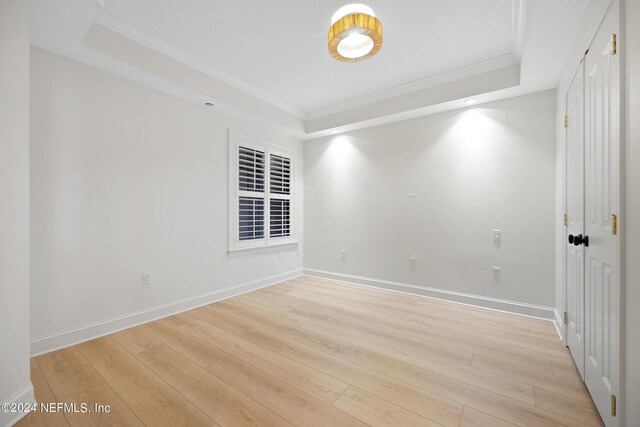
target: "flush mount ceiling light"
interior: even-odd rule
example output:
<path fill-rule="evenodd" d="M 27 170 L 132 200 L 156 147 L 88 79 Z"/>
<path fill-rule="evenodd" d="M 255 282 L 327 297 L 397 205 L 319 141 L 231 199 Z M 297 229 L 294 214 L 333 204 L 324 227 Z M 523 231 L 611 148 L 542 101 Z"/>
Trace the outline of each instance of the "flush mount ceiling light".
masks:
<path fill-rule="evenodd" d="M 349 4 L 337 10 L 331 20 L 331 25 L 328 35 L 328 45 L 330 54 L 337 60 L 348 62 L 354 62 L 363 60 L 372 56 L 378 52 L 382 46 L 383 35 L 381 22 L 376 18 L 372 9 L 366 5 L 360 4 Z"/>

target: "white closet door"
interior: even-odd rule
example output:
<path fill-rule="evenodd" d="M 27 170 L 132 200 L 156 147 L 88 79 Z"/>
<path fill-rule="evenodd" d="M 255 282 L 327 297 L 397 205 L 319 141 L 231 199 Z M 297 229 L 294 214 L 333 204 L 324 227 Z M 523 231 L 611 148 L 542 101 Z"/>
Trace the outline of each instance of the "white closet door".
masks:
<path fill-rule="evenodd" d="M 590 241 L 585 251 L 585 370 L 584 374 L 585 382 L 604 421 L 607 426 L 619 426 L 618 417 L 612 415 L 612 401 L 617 398 L 619 390 L 620 320 L 620 254 L 619 235 L 614 235 L 612 215 L 619 216 L 620 196 L 620 77 L 619 54 L 613 51 L 613 34 L 619 34 L 619 6 L 616 0 L 597 34 L 585 59 L 585 231 Z"/>
<path fill-rule="evenodd" d="M 568 121 L 567 132 L 567 175 L 566 179 L 567 203 L 567 237 L 571 236 L 566 243 L 567 253 L 567 343 L 581 375 L 584 379 L 584 353 L 585 349 L 584 340 L 584 261 L 585 245 L 573 245 L 574 236 L 584 236 L 584 70 L 582 62 L 567 94 L 567 117 Z"/>

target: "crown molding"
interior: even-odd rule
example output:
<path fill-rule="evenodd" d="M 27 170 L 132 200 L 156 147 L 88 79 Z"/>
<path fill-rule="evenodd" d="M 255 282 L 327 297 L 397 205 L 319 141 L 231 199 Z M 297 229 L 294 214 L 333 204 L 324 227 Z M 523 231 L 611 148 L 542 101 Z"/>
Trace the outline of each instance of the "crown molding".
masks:
<path fill-rule="evenodd" d="M 410 117 L 416 117 L 416 114 L 427 115 L 428 111 L 438 110 L 442 107 L 454 107 L 464 104 L 465 99 L 482 95 L 483 100 L 488 99 L 488 94 L 520 86 L 521 82 L 521 65 L 516 64 L 461 79 L 397 96 L 330 115 L 307 121 L 305 130 L 307 134 L 335 130 L 343 131 L 355 125 L 369 125 L 373 123 L 389 122 L 389 120 L 397 121 Z"/>
<path fill-rule="evenodd" d="M 136 39 L 105 26 L 95 21 L 81 43 L 86 47 L 151 76 L 141 83 L 194 102 L 201 105 L 205 102 L 214 102 L 216 110 L 225 114 L 260 126 L 268 129 L 298 137 L 303 133 L 305 121 L 279 108 L 273 108 L 272 104 L 263 101 L 242 90 L 232 86 L 186 64 L 140 42 Z M 103 63 L 101 68 L 105 68 Z"/>
<path fill-rule="evenodd" d="M 249 113 L 241 109 L 225 103 L 217 103 L 214 107 L 215 111 L 225 115 L 242 121 L 251 124 L 258 126 L 268 131 L 296 138 L 302 138 L 306 135 L 302 130 L 298 130 L 274 123 L 270 120 L 262 118 L 257 115 Z"/>
<path fill-rule="evenodd" d="M 516 64 L 520 62 L 525 26 L 526 0 L 512 0 L 512 36 L 511 53 L 465 66 L 449 70 L 366 95 L 348 101 L 330 105 L 308 112 L 302 110 L 228 74 L 174 48 L 126 23 L 103 10 L 97 17 L 95 22 L 137 42 L 218 80 L 305 121 L 317 119 L 340 112 L 363 106 L 416 91 L 461 79 Z"/>
<path fill-rule="evenodd" d="M 395 98 L 426 89 L 453 82 L 503 68 L 519 64 L 519 60 L 513 54 L 509 54 L 450 70 L 386 89 L 367 95 L 316 110 L 307 114 L 307 121 L 311 121 L 354 109 L 363 107 L 383 101 Z"/>
<path fill-rule="evenodd" d="M 143 65 L 138 58 L 119 55 L 117 50 L 106 51 L 89 40 L 88 34 L 83 43 L 87 47 L 97 49 L 135 68 L 152 74 L 155 80 L 165 81 L 171 85 L 173 95 L 183 87 L 185 94 L 181 97 L 200 104 L 203 99 L 216 104 L 216 111 L 278 133 L 296 137 L 305 140 L 325 132 L 331 133 L 331 129 L 354 125 L 358 127 L 401 120 L 432 110 L 440 111 L 437 105 L 428 102 L 422 106 L 408 100 L 406 106 L 398 106 L 381 115 L 365 113 L 389 102 L 396 103 L 403 98 L 414 99 L 416 94 L 434 91 L 477 77 L 520 65 L 524 32 L 526 0 L 512 0 L 512 41 L 509 53 L 482 61 L 442 72 L 309 112 L 303 111 L 192 56 L 180 51 L 115 17 L 102 9 L 95 19 L 91 32 L 112 31 L 111 39 L 121 37 L 120 42 L 113 41 L 113 45 L 125 43 L 124 39 L 149 50 L 184 67 L 181 78 L 177 79 L 158 74 L 147 64 Z M 228 93 L 220 99 L 215 99 L 217 92 L 208 89 L 217 85 L 223 85 L 254 100 L 275 108 L 272 115 L 262 116 L 258 107 L 246 110 L 242 103 L 236 105 Z M 357 111 L 360 119 L 352 123 L 331 125 L 338 114 L 347 113 L 352 116 Z M 212 79 L 205 82 L 200 78 L 200 86 L 185 77 L 189 74 L 188 69 L 201 73 L 203 79 Z M 443 100 L 440 106 L 449 105 L 449 100 Z M 163 90 L 160 83 L 150 86 Z M 302 125 L 294 124 L 295 119 Z"/>
<path fill-rule="evenodd" d="M 471 77 L 480 74 L 519 64 L 521 59 L 525 25 L 526 0 L 512 0 L 512 36 L 511 51 L 507 54 L 435 74 L 346 101 L 317 109 L 307 113 L 306 121 L 310 121 L 353 109 L 362 107 L 382 101 L 432 87 Z"/>
<path fill-rule="evenodd" d="M 145 33 L 102 10 L 95 22 L 125 37 L 129 38 L 146 47 L 156 51 L 187 66 L 210 76 L 230 86 L 247 93 L 256 98 L 301 119 L 306 119 L 306 113 L 303 111 L 265 92 L 230 75 L 172 47 L 156 38 Z"/>

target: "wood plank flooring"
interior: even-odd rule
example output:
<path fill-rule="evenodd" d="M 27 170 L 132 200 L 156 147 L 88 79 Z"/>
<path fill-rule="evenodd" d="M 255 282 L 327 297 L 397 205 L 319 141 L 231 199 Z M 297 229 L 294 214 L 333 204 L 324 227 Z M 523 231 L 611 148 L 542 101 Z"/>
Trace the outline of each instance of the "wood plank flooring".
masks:
<path fill-rule="evenodd" d="M 555 426 L 603 426 L 601 420 L 567 350 L 559 340 L 550 322 L 305 276 L 296 279 L 107 336 L 32 359 L 31 375 L 38 401 L 111 405 L 110 413 L 33 412 L 16 425 L 73 426 L 249 426 L 444 426 L 448 427 Z"/>

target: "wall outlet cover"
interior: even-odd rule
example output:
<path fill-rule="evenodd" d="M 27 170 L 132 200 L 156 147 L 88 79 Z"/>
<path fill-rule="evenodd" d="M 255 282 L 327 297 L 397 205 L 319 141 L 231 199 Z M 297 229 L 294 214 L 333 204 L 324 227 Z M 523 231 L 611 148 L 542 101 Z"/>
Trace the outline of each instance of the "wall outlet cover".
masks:
<path fill-rule="evenodd" d="M 151 273 L 149 272 L 144 272 L 146 273 L 142 273 L 142 285 L 145 286 L 151 285 Z"/>

